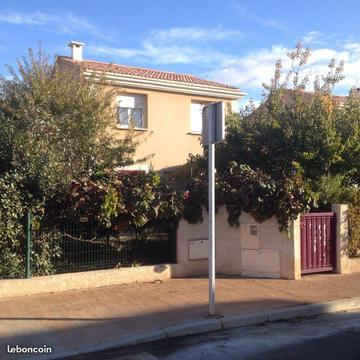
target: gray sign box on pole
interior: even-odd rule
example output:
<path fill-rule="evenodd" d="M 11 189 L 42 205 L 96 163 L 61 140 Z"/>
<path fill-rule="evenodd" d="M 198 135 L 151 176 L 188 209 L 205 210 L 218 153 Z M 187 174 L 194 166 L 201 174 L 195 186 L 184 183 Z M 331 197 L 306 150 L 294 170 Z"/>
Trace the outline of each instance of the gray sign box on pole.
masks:
<path fill-rule="evenodd" d="M 216 276 L 215 261 L 215 183 L 215 143 L 224 140 L 225 132 L 225 116 L 224 105 L 221 101 L 217 103 L 213 103 L 203 108 L 202 119 L 203 126 L 202 135 L 203 143 L 208 146 L 208 185 L 209 213 L 208 217 L 209 221 L 208 226 L 209 248 L 208 264 L 209 268 L 209 313 L 211 316 L 215 315 L 216 310 L 215 291 L 215 280 Z"/>
<path fill-rule="evenodd" d="M 202 119 L 202 140 L 204 145 L 214 144 L 223 141 L 225 136 L 225 111 L 223 102 L 219 102 L 215 103 L 211 103 L 203 108 Z"/>

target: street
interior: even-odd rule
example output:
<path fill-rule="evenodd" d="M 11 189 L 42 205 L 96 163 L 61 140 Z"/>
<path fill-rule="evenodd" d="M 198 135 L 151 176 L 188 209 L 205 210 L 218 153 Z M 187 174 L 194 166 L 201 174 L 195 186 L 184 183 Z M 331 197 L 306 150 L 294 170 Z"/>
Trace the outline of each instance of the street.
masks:
<path fill-rule="evenodd" d="M 249 360 L 278 360 L 282 359 L 301 360 L 309 359 L 324 360 L 360 360 L 360 308 L 356 311 L 352 311 L 320 316 L 308 319 L 301 319 L 271 323 L 261 326 L 254 326 L 199 335 L 161 341 L 142 345 L 67 358 L 69 360 L 121 360 L 148 360 L 152 359 L 171 360 L 202 360 L 232 359 L 240 360 L 244 359 Z"/>

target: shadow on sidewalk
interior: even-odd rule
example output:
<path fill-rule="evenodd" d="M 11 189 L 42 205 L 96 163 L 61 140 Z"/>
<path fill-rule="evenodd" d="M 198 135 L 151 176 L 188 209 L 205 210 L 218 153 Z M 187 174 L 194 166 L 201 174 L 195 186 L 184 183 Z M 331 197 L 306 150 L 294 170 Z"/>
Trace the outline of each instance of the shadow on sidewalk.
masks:
<path fill-rule="evenodd" d="M 167 311 L 146 312 L 128 317 L 69 317 L 53 316 L 39 317 L 0 317 L 0 359 L 31 359 L 30 355 L 17 356 L 13 354 L 6 354 L 6 346 L 41 346 L 46 345 L 52 347 L 54 353 L 80 348 L 116 340 L 123 337 L 188 321 L 200 320 L 208 318 L 207 309 L 207 304 L 196 306 L 177 307 Z M 303 304 L 303 302 L 289 301 L 282 301 L 271 299 L 266 299 L 259 301 L 233 302 L 222 302 L 217 304 L 218 316 L 226 315 L 253 312 Z"/>
<path fill-rule="evenodd" d="M 207 296 L 208 292 L 207 281 L 196 279 L 179 279 L 163 284 L 136 284 L 129 286 L 120 286 L 100 288 L 56 294 L 39 295 L 17 299 L 0 301 L 0 359 L 32 358 L 29 355 L 18 357 L 13 354 L 6 354 L 6 345 L 33 346 L 47 345 L 52 347 L 55 353 L 88 347 L 120 339 L 124 337 L 189 321 L 208 319 Z M 359 276 L 350 277 L 334 275 L 330 277 L 308 277 L 300 281 L 269 279 L 265 281 L 260 279 L 232 278 L 225 277 L 218 283 L 217 316 L 236 314 L 244 314 L 323 301 L 356 296 L 360 296 L 358 288 Z"/>

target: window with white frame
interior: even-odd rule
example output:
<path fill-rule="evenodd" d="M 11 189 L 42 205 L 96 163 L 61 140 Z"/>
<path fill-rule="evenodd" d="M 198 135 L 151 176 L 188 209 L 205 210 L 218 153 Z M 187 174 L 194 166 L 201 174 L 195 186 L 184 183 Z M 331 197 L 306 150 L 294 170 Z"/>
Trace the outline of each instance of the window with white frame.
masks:
<path fill-rule="evenodd" d="M 145 119 L 146 113 L 146 95 L 138 94 L 127 94 L 118 96 L 117 115 L 117 125 L 122 128 L 128 128 L 132 126 L 136 128 L 142 129 L 146 128 L 146 123 Z"/>
<path fill-rule="evenodd" d="M 204 106 L 208 103 L 192 101 L 191 104 L 191 114 L 190 129 L 191 133 L 201 133 L 202 131 L 202 110 Z"/>

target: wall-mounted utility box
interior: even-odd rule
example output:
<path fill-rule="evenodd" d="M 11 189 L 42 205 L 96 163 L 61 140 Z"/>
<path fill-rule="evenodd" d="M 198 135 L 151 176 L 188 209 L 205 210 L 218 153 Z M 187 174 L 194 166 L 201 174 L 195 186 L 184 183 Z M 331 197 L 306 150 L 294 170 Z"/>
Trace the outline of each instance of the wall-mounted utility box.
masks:
<path fill-rule="evenodd" d="M 208 239 L 190 239 L 189 242 L 188 248 L 189 260 L 195 260 L 208 259 Z"/>
<path fill-rule="evenodd" d="M 241 247 L 243 249 L 259 249 L 259 224 L 253 223 L 255 224 L 242 224 L 240 225 Z"/>

